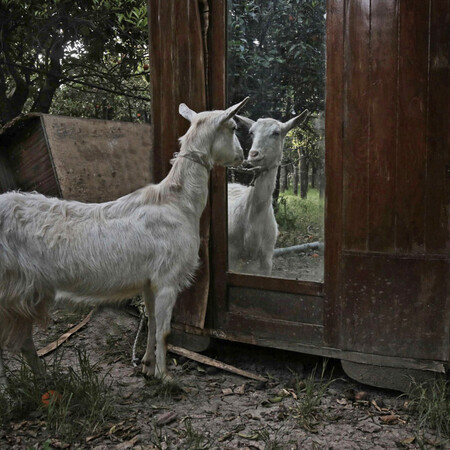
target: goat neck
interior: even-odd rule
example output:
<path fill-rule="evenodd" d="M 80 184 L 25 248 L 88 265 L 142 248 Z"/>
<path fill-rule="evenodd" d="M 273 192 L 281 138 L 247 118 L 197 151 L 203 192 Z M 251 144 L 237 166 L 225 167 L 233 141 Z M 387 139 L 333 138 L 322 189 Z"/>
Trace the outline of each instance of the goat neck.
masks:
<path fill-rule="evenodd" d="M 166 178 L 163 182 L 168 185 L 177 193 L 175 201 L 179 204 L 180 208 L 199 218 L 206 206 L 208 195 L 208 187 L 209 175 L 212 164 L 206 154 L 198 150 L 182 145 L 179 154 L 175 159 L 171 170 Z"/>
<path fill-rule="evenodd" d="M 250 188 L 249 196 L 253 197 L 250 204 L 258 205 L 258 207 L 263 204 L 272 202 L 272 194 L 275 188 L 278 165 L 275 165 L 261 171 L 261 172 L 256 178 L 254 182 L 254 186 Z"/>

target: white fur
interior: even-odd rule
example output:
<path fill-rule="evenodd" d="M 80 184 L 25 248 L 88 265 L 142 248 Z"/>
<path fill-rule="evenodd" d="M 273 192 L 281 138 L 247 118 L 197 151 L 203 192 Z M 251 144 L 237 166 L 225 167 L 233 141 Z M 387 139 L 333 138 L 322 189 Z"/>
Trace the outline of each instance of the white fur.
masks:
<path fill-rule="evenodd" d="M 276 242 L 278 231 L 272 204 L 272 196 L 275 186 L 277 173 L 282 157 L 285 138 L 289 130 L 303 123 L 307 115 L 307 110 L 285 123 L 270 118 L 260 119 L 255 122 L 245 117 L 237 116 L 238 120 L 246 126 L 253 137 L 252 146 L 249 153 L 248 162 L 262 170 L 253 186 L 245 186 L 235 183 L 228 184 L 228 234 L 229 268 L 233 271 L 254 274 L 271 275 L 273 252 Z"/>
<path fill-rule="evenodd" d="M 185 105 L 180 105 L 180 113 L 191 121 L 191 127 L 181 139 L 180 153 L 167 177 L 158 185 L 151 185 L 111 202 L 92 204 L 49 198 L 39 194 L 12 192 L 0 195 L 0 348 L 21 349 L 35 370 L 41 370 L 32 339 L 32 324 L 36 321 L 44 322 L 49 304 L 55 299 L 93 303 L 119 301 L 143 292 L 149 318 L 149 333 L 143 368 L 144 374 L 162 377 L 166 374 L 165 340 L 170 331 L 171 314 L 178 293 L 190 283 L 198 266 L 199 234 L 199 220 L 207 201 L 209 170 L 214 164 L 233 165 L 242 163 L 243 153 L 234 131 L 236 125 L 232 118 L 248 99 L 224 111 L 215 111 L 196 114 Z M 6 382 L 0 350 L 0 384 Z M 190 159 L 195 153 L 197 162 Z"/>

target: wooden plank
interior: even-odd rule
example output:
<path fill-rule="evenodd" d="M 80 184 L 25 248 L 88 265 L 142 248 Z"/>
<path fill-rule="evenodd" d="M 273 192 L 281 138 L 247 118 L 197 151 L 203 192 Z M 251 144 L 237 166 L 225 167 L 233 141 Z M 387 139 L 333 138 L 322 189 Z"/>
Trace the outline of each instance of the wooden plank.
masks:
<path fill-rule="evenodd" d="M 61 197 L 61 190 L 58 184 L 58 180 L 52 162 L 50 153 L 43 128 L 42 116 L 37 117 L 32 117 L 24 123 L 18 124 L 17 129 L 13 128 L 10 131 L 11 135 L 5 145 L 8 150 L 10 166 L 14 174 L 17 185 L 17 187 L 25 191 L 37 191 L 46 195 Z"/>
<path fill-rule="evenodd" d="M 306 344 L 273 338 L 268 338 L 253 336 L 244 332 L 244 330 L 232 333 L 217 329 L 200 329 L 178 324 L 174 324 L 173 328 L 188 333 L 204 336 L 209 336 L 224 340 L 227 340 L 249 344 L 256 345 L 314 355 L 380 366 L 417 369 L 442 373 L 446 373 L 446 364 L 444 361 L 412 358 L 396 357 L 351 351 L 346 351 L 336 348 L 322 345 L 318 346 Z"/>
<path fill-rule="evenodd" d="M 269 319 L 269 320 L 251 316 L 236 313 L 228 312 L 226 316 L 226 320 L 220 331 L 227 333 L 237 333 L 248 336 L 255 342 L 258 339 L 264 339 L 268 341 L 288 341 L 293 343 L 297 342 L 306 345 L 323 346 L 323 327 L 319 325 L 293 322 L 280 320 Z"/>
<path fill-rule="evenodd" d="M 163 178 L 161 144 L 162 135 L 162 129 L 159 117 L 162 105 L 162 76 L 159 74 L 162 48 L 161 30 L 159 24 L 159 19 L 161 3 L 153 0 L 148 0 L 149 46 L 149 54 L 151 70 L 151 87 L 153 135 L 153 151 L 151 154 L 151 158 L 153 173 L 152 172 L 154 182 L 160 182 Z"/>
<path fill-rule="evenodd" d="M 425 192 L 426 167 L 427 92 L 429 28 L 429 0 L 417 2 L 412 6 L 409 0 L 401 0 L 399 14 L 400 25 L 399 42 L 399 97 L 398 140 L 396 172 L 396 184 L 395 207 L 397 220 L 396 225 L 396 246 L 399 251 L 407 251 L 413 254 L 424 252 Z"/>
<path fill-rule="evenodd" d="M 151 126 L 143 124 L 47 115 L 42 115 L 42 124 L 46 137 L 48 148 L 61 194 L 63 198 L 88 202 L 101 202 L 113 200 L 138 189 L 151 182 L 151 173 L 150 160 L 152 131 Z"/>
<path fill-rule="evenodd" d="M 273 292 L 260 289 L 254 289 L 229 287 L 228 308 L 232 313 L 238 313 L 247 316 L 256 317 L 267 320 L 282 320 L 286 321 L 319 325 L 323 325 L 323 299 L 320 297 L 316 297 L 294 294 L 288 294 L 280 292 Z"/>
<path fill-rule="evenodd" d="M 437 253 L 450 254 L 450 236 L 448 211 L 447 207 L 450 203 L 450 173 L 446 180 L 445 166 L 450 171 L 449 132 L 450 127 L 449 71 L 449 46 L 448 31 L 450 27 L 450 0 L 438 0 L 431 3 L 430 27 L 430 52 L 428 72 L 429 95 L 428 104 L 427 156 L 426 160 L 427 174 L 425 196 L 425 247 L 427 253 Z"/>
<path fill-rule="evenodd" d="M 343 254 L 343 302 L 341 338 L 341 349 L 384 355 L 422 359 L 447 360 L 447 341 L 448 325 L 446 315 L 442 313 L 445 309 L 448 289 L 449 259 L 412 258 L 409 254 L 404 257 L 393 255 L 372 255 L 348 253 Z"/>
<path fill-rule="evenodd" d="M 226 308 L 227 284 L 225 275 L 227 268 L 227 214 L 226 169 L 217 167 L 212 171 L 211 180 L 211 270 L 212 289 L 210 296 L 210 321 L 216 328 L 225 320 Z M 209 98 L 212 109 L 224 109 L 226 105 L 226 94 L 225 90 L 227 74 L 226 69 L 226 40 L 227 4 L 226 0 L 217 0 L 210 3 L 209 53 Z"/>
<path fill-rule="evenodd" d="M 259 289 L 263 289 L 269 291 L 274 291 L 315 296 L 323 296 L 323 283 L 316 282 L 312 282 L 280 278 L 259 276 L 230 272 L 226 274 L 227 284 L 231 286 L 243 287 Z"/>
<path fill-rule="evenodd" d="M 250 372 L 230 365 L 213 359 L 208 357 L 183 348 L 168 344 L 168 351 L 173 353 L 190 359 L 200 363 L 208 365 L 248 378 L 258 381 L 265 382 L 269 380 L 261 376 L 254 374 Z"/>
<path fill-rule="evenodd" d="M 196 111 L 206 110 L 206 100 L 204 64 L 204 52 L 201 31 L 201 21 L 197 2 L 186 0 L 149 0 L 152 86 L 152 114 L 155 132 L 154 146 L 156 154 L 157 181 L 167 175 L 170 169 L 170 160 L 178 147 L 178 139 L 188 129 L 189 123 L 178 112 L 178 105 L 183 102 Z M 200 328 L 204 326 L 206 312 L 210 278 L 209 269 L 209 229 L 210 213 L 208 204 L 200 222 L 201 241 L 199 254 L 201 261 L 201 265 L 195 276 L 194 286 L 182 292 L 174 310 L 174 320 Z"/>
<path fill-rule="evenodd" d="M 370 113 L 370 73 L 369 69 L 370 33 L 370 0 L 361 0 L 346 2 L 345 39 L 344 46 L 345 68 L 344 88 L 345 92 L 345 127 L 343 171 L 343 187 L 344 245 L 346 249 L 363 250 L 367 248 L 368 229 L 368 152 Z"/>
<path fill-rule="evenodd" d="M 369 250 L 392 252 L 395 250 L 395 212 L 394 208 L 395 188 L 395 170 L 397 135 L 398 53 L 398 14 L 399 0 L 379 0 L 371 3 L 370 70 L 370 98 L 369 113 L 370 117 L 369 168 L 369 227 L 368 246 Z"/>
<path fill-rule="evenodd" d="M 342 243 L 343 225 L 342 218 L 343 166 L 343 129 L 344 125 L 343 108 L 344 62 L 344 2 L 340 0 L 328 0 L 327 5 L 327 17 L 326 46 L 327 50 L 326 79 L 326 136 L 325 143 L 326 147 L 325 164 L 326 179 L 325 228 L 325 245 L 324 278 L 325 299 L 324 310 L 324 339 L 327 345 L 337 347 L 339 342 L 340 312 L 339 292 L 340 284 L 340 255 Z"/>

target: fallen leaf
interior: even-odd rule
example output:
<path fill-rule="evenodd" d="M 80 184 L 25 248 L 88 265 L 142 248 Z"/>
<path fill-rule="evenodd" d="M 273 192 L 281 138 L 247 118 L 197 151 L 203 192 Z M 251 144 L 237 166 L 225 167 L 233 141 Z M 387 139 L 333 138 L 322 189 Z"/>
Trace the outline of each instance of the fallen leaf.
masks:
<path fill-rule="evenodd" d="M 218 441 L 221 442 L 223 442 L 231 438 L 233 434 L 233 432 L 229 432 L 225 434 L 220 437 L 219 437 Z"/>
<path fill-rule="evenodd" d="M 162 426 L 171 423 L 177 419 L 177 413 L 173 411 L 170 411 L 159 416 L 156 422 L 158 426 Z"/>
<path fill-rule="evenodd" d="M 243 433 L 238 433 L 238 437 L 239 436 L 242 438 L 250 440 L 257 440 L 259 438 L 259 434 L 257 433 L 256 433 L 252 435 L 247 435 Z"/>
<path fill-rule="evenodd" d="M 277 396 L 269 399 L 267 400 L 271 403 L 281 403 L 279 402 L 283 401 L 283 397 L 281 396 Z"/>
<path fill-rule="evenodd" d="M 235 388 L 233 392 L 236 394 L 240 395 L 244 395 L 245 391 L 245 384 L 244 384 L 240 386 L 236 388 Z"/>
<path fill-rule="evenodd" d="M 115 449 L 118 450 L 126 450 L 130 449 L 135 448 L 135 445 L 138 440 L 138 436 L 135 436 L 134 438 L 128 441 L 123 442 L 117 445 L 116 445 Z"/>
<path fill-rule="evenodd" d="M 226 389 L 222 389 L 222 394 L 225 396 L 231 395 L 233 394 L 233 390 L 230 388 L 224 388 Z"/>
<path fill-rule="evenodd" d="M 394 424 L 399 422 L 399 417 L 393 414 L 389 415 L 381 416 L 380 419 L 383 423 L 388 424 Z"/>
<path fill-rule="evenodd" d="M 51 445 L 52 447 L 61 449 L 65 449 L 70 447 L 70 444 L 66 443 L 64 443 L 55 439 L 52 439 L 51 441 Z"/>
<path fill-rule="evenodd" d="M 337 399 L 336 402 L 341 405 L 347 405 L 347 400 L 343 398 L 341 399 Z"/>
<path fill-rule="evenodd" d="M 375 408 L 378 412 L 381 412 L 382 411 L 380 407 L 378 405 L 375 400 L 372 400 L 371 403 Z"/>
<path fill-rule="evenodd" d="M 366 400 L 368 396 L 367 392 L 364 391 L 360 391 L 355 393 L 355 399 L 356 401 L 361 400 Z"/>
<path fill-rule="evenodd" d="M 401 442 L 402 445 L 408 445 L 412 444 L 415 440 L 415 436 L 411 436 L 411 437 L 406 438 L 403 440 Z"/>

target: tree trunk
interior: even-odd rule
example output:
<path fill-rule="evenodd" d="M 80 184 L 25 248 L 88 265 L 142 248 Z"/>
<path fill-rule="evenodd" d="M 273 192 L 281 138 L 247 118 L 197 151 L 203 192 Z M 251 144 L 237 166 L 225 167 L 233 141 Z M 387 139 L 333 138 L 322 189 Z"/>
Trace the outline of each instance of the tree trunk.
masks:
<path fill-rule="evenodd" d="M 273 192 L 272 201 L 272 205 L 275 213 L 277 213 L 278 209 L 278 201 L 280 190 L 280 167 L 277 171 L 277 175 L 276 179 L 275 188 Z"/>
<path fill-rule="evenodd" d="M 58 89 L 61 83 L 60 78 L 62 74 L 61 60 L 64 54 L 63 41 L 62 39 L 57 39 L 51 47 L 49 56 L 50 60 L 48 76 L 47 74 L 44 83 L 40 88 L 38 95 L 32 107 L 32 111 L 45 113 L 49 112 L 56 90 Z"/>
<path fill-rule="evenodd" d="M 323 198 L 324 197 L 325 189 L 325 177 L 324 168 L 325 167 L 321 166 L 318 172 L 319 180 L 319 198 Z"/>
<path fill-rule="evenodd" d="M 300 160 L 300 194 L 302 199 L 303 199 L 307 198 L 308 184 L 308 174 L 309 164 L 305 156 L 303 154 Z"/>
<path fill-rule="evenodd" d="M 294 195 L 298 195 L 298 190 L 299 176 L 299 172 L 298 163 L 294 165 L 293 180 L 293 193 Z"/>
<path fill-rule="evenodd" d="M 287 189 L 287 171 L 286 166 L 282 165 L 280 169 L 280 192 L 282 193 L 286 191 Z"/>
<path fill-rule="evenodd" d="M 313 190 L 316 186 L 317 170 L 317 168 L 316 164 L 314 164 L 312 165 L 311 176 L 311 188 L 313 188 Z"/>

